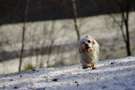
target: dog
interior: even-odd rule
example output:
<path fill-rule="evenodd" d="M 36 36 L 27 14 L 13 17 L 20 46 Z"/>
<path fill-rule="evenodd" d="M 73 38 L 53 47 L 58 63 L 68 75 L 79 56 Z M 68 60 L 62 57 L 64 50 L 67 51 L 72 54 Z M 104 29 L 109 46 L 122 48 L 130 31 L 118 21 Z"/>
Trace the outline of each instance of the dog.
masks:
<path fill-rule="evenodd" d="M 92 37 L 88 35 L 88 36 L 85 37 L 80 40 L 78 44 L 80 55 L 80 63 L 82 63 L 82 68 L 85 69 L 89 67 L 93 69 L 96 69 L 95 65 L 98 61 L 99 57 L 99 45 L 96 40 Z"/>

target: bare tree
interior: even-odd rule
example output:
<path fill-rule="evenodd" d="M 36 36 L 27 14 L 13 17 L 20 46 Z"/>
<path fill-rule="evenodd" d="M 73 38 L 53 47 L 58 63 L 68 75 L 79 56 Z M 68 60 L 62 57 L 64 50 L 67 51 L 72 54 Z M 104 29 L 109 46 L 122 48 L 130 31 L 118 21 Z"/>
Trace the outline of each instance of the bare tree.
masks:
<path fill-rule="evenodd" d="M 52 49 L 55 39 L 55 29 L 54 31 L 55 20 L 52 21 L 51 31 L 49 33 L 49 37 L 51 41 L 49 46 L 48 49 L 48 54 L 47 52 L 48 56 L 46 62 L 48 68 L 49 66 L 50 58 L 51 52 L 52 54 Z"/>
<path fill-rule="evenodd" d="M 124 41 L 126 46 L 127 56 L 130 56 L 131 54 L 130 43 L 130 39 L 129 26 L 128 21 L 129 23 L 129 14 L 131 1 L 129 0 L 118 0 L 117 3 L 119 8 L 120 16 L 121 19 L 119 20 L 121 21 L 117 20 L 117 17 L 116 19 L 117 15 L 110 15 L 112 18 L 115 24 L 117 24 L 121 31 L 122 35 Z"/>
<path fill-rule="evenodd" d="M 27 18 L 28 8 L 29 0 L 26 0 L 25 5 L 24 19 L 23 27 L 22 34 L 22 43 L 20 56 L 19 69 L 20 72 L 21 70 L 22 60 L 23 56 L 24 46 L 25 37 L 26 25 Z"/>
<path fill-rule="evenodd" d="M 128 20 L 129 22 L 129 17 L 130 3 L 131 3 L 130 0 L 118 0 L 119 8 L 120 6 L 121 18 L 121 27 L 122 33 L 126 46 L 127 51 L 127 55 L 130 56 L 131 54 L 130 44 L 130 40 L 129 27 Z M 123 27 L 123 23 L 125 27 L 126 34 L 124 34 L 124 33 L 123 29 L 124 31 Z"/>
<path fill-rule="evenodd" d="M 79 42 L 80 39 L 80 35 L 79 30 L 77 24 L 77 14 L 76 1 L 74 0 L 72 0 L 73 9 L 74 15 L 74 24 L 77 36 Z"/>

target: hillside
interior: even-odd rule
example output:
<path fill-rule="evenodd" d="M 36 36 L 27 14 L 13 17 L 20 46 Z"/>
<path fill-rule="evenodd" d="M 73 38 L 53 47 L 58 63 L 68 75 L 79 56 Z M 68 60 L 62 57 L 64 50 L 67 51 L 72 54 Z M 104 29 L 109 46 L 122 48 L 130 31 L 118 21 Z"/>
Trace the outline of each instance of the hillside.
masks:
<path fill-rule="evenodd" d="M 114 59 L 107 60 L 103 61 L 99 61 L 97 65 L 97 69 L 95 70 L 91 70 L 90 68 L 86 69 L 82 69 L 80 64 L 71 66 L 68 66 L 56 68 L 51 68 L 24 72 L 8 74 L 4 75 L 0 75 L 0 89 L 18 89 L 41 90 L 91 90 L 89 89 L 96 90 L 134 90 L 135 88 L 135 56 L 130 56 L 132 57 L 126 57 Z"/>

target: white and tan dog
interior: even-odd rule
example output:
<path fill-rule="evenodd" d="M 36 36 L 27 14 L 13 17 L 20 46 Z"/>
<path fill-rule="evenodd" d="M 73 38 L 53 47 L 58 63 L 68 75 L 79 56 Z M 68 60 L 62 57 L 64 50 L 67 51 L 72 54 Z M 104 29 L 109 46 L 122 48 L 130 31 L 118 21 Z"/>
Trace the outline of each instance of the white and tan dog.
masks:
<path fill-rule="evenodd" d="M 79 46 L 80 58 L 81 58 L 80 61 L 82 64 L 82 68 L 85 69 L 89 67 L 93 68 L 91 69 L 96 69 L 95 64 L 97 63 L 99 56 L 99 45 L 95 39 L 94 38 L 90 36 L 87 36 L 83 38 L 79 41 L 79 45 L 77 46 Z"/>

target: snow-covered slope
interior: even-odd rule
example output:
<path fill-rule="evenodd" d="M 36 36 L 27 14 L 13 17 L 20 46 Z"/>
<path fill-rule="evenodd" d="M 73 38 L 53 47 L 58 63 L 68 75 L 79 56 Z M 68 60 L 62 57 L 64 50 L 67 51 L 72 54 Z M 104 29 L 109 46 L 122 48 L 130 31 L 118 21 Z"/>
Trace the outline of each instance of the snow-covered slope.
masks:
<path fill-rule="evenodd" d="M 80 64 L 76 65 L 63 67 L 56 68 L 40 69 L 42 70 L 30 71 L 26 72 L 14 73 L 0 76 L 0 89 L 7 89 L 5 90 L 12 89 L 18 89 L 25 90 L 23 89 L 36 90 L 135 90 L 135 56 L 130 56 L 132 57 L 125 57 L 117 59 L 112 59 L 103 61 L 99 61 L 97 65 L 97 69 L 95 70 L 89 69 L 91 68 L 86 69 L 82 69 Z"/>

